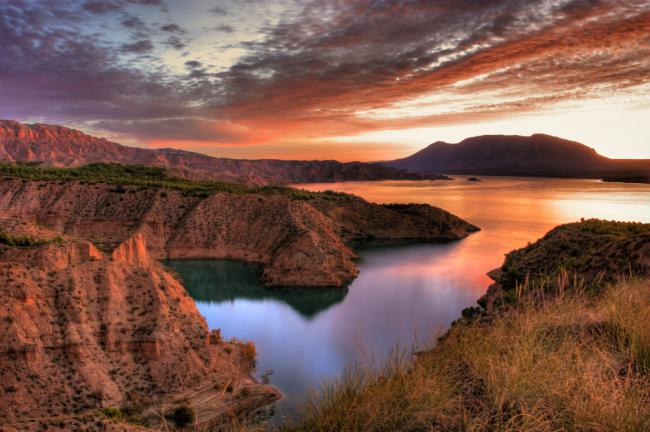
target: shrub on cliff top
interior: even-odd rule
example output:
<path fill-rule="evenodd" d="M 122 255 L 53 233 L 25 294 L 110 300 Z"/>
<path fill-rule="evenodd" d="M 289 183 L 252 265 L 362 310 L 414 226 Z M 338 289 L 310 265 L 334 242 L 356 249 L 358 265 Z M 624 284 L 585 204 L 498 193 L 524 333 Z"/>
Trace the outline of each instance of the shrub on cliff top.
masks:
<path fill-rule="evenodd" d="M 34 247 L 52 243 L 59 243 L 63 241 L 63 240 L 60 236 L 56 236 L 48 239 L 44 238 L 39 238 L 31 236 L 15 236 L 8 233 L 0 229 L 0 244 L 5 244 L 10 246 L 19 247 Z"/>
<path fill-rule="evenodd" d="M 165 414 L 165 418 L 170 421 L 173 422 L 176 427 L 181 428 L 191 425 L 195 420 L 195 414 L 193 409 L 185 405 L 177 407 Z"/>

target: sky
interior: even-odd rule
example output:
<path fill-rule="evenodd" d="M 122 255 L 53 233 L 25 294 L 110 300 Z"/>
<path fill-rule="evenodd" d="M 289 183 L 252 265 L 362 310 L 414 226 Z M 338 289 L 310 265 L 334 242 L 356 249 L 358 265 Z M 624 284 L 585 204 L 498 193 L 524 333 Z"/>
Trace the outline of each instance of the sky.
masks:
<path fill-rule="evenodd" d="M 85 0 L 1 0 L 0 5 L 0 118 L 65 125 L 127 145 L 181 148 L 217 156 L 247 158 L 382 160 L 406 156 L 437 140 L 456 142 L 474 135 L 546 133 L 581 142 L 612 158 L 650 158 L 650 0 Z"/>

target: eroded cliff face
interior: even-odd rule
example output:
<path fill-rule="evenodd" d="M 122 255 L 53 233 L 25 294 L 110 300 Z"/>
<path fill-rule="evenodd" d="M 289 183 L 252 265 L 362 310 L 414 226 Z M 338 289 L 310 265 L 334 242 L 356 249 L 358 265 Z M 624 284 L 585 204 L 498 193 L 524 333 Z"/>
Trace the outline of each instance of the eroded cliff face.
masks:
<path fill-rule="evenodd" d="M 165 258 L 226 258 L 262 263 L 262 279 L 268 286 L 341 286 L 356 276 L 355 254 L 349 245 L 360 239 L 417 239 L 427 241 L 446 241 L 464 237 L 477 228 L 438 208 L 416 205 L 381 206 L 344 194 L 304 194 L 283 190 L 251 193 L 197 192 L 145 187 L 77 182 L 33 181 L 17 178 L 0 179 L 0 230 L 7 235 L 40 239 L 21 248 L 0 242 L 0 422 L 20 430 L 36 430 L 44 424 L 66 430 L 71 420 L 100 407 L 118 406 L 133 401 L 159 413 L 180 402 L 193 406 L 200 422 L 214 421 L 229 412 L 245 411 L 262 406 L 280 397 L 274 389 L 256 383 L 249 375 L 254 362 L 254 347 L 222 341 L 218 333 L 210 333 L 203 318 L 180 283 L 158 261 Z"/>
<path fill-rule="evenodd" d="M 67 419 L 96 408 L 136 403 L 160 410 L 182 402 L 195 408 L 199 421 L 211 421 L 230 411 L 264 405 L 280 396 L 274 389 L 258 384 L 249 376 L 255 360 L 250 346 L 223 341 L 217 332 L 210 332 L 205 321 L 180 283 L 149 255 L 144 234 L 135 233 L 123 241 L 110 253 L 104 253 L 88 241 L 67 237 L 40 246 L 16 247 L 0 244 L 0 413 L 0 430 L 8 423 L 18 430 L 34 430 L 54 419 L 53 425 L 66 424 Z M 24 223 L 15 219 L 1 219 L 0 225 L 5 233 L 54 237 L 54 233 Z"/>
<path fill-rule="evenodd" d="M 100 162 L 112 162 L 124 164 L 141 164 L 168 168 L 175 175 L 194 180 L 214 180 L 252 184 L 256 185 L 353 180 L 408 179 L 413 180 L 438 178 L 438 176 L 416 174 L 374 163 L 351 162 L 345 163 L 332 160 L 279 160 L 269 159 L 255 160 L 216 158 L 197 153 L 173 149 L 148 149 L 126 146 L 103 139 L 85 134 L 77 130 L 61 126 L 42 124 L 25 124 L 8 120 L 0 120 L 0 161 L 16 161 L 23 162 L 36 161 L 57 167 L 71 167 Z"/>
<path fill-rule="evenodd" d="M 70 182 L 64 183 L 7 178 L 0 182 L 0 213 L 46 227 L 60 233 L 91 240 L 106 251 L 137 233 L 141 235 L 151 256 L 157 259 L 170 258 L 226 258 L 261 263 L 263 267 L 262 281 L 268 286 L 339 286 L 356 277 L 355 252 L 348 246 L 353 240 L 370 239 L 416 239 L 426 241 L 445 241 L 463 238 L 477 228 L 449 213 L 427 205 L 382 206 L 369 203 L 359 198 L 347 195 L 321 195 L 312 199 L 297 200 L 281 194 L 237 194 L 218 192 L 205 196 L 176 190 Z"/>

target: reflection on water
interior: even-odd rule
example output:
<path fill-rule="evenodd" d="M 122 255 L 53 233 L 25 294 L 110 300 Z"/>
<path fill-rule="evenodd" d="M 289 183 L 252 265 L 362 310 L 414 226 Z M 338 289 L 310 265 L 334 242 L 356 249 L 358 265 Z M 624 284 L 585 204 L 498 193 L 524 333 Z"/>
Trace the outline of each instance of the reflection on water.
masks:
<path fill-rule="evenodd" d="M 182 276 L 188 289 L 211 327 L 219 327 L 226 337 L 236 337 L 255 341 L 259 354 L 259 371 L 273 370 L 272 382 L 286 394 L 279 408 L 290 413 L 292 405 L 324 379 L 335 377 L 353 361 L 382 357 L 398 342 L 403 346 L 426 343 L 458 317 L 462 309 L 475 303 L 488 286 L 489 280 L 485 273 L 501 264 L 505 253 L 535 240 L 555 225 L 588 217 L 650 222 L 650 186 L 582 180 L 495 178 L 484 177 L 482 182 L 468 182 L 461 177 L 454 181 L 418 181 L 352 182 L 303 185 L 310 190 L 332 189 L 356 194 L 375 202 L 424 202 L 444 208 L 479 226 L 482 230 L 461 241 L 435 245 L 420 244 L 387 248 L 368 247 L 360 250 L 359 275 L 346 290 L 329 291 L 264 290 L 257 282 L 258 269 L 241 263 L 200 261 L 176 261 L 171 264 Z"/>
<path fill-rule="evenodd" d="M 285 303 L 306 319 L 312 319 L 320 312 L 342 301 L 348 292 L 348 287 L 337 289 L 315 289 L 311 290 L 278 288 L 270 290 L 260 286 L 259 279 L 261 269 L 259 265 L 241 262 L 224 260 L 170 260 L 165 262 L 181 275 L 185 286 L 192 297 L 200 303 L 213 303 L 232 302 L 243 299 L 260 301 L 269 300 L 275 300 Z"/>

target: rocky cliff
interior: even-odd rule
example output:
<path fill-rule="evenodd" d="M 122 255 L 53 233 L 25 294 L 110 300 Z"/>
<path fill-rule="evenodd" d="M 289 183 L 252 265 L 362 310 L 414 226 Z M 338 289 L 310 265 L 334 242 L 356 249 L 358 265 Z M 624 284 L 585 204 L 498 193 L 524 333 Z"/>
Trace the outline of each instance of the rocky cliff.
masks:
<path fill-rule="evenodd" d="M 278 398 L 278 393 L 270 387 L 257 384 L 249 375 L 254 365 L 254 348 L 240 343 L 223 341 L 217 331 L 211 332 L 189 296 L 179 282 L 149 255 L 144 234 L 136 233 L 126 237 L 110 253 L 102 252 L 91 243 L 78 237 L 60 236 L 49 230 L 5 216 L 0 221 L 4 241 L 0 247 L 0 430 L 10 425 L 16 430 L 72 430 L 80 416 L 92 415 L 94 408 L 129 406 L 144 406 L 143 418 L 151 417 L 153 422 L 168 409 L 182 403 L 195 409 L 199 422 L 209 422 L 245 406 L 261 406 Z M 20 247 L 7 245 L 10 238 L 28 238 L 33 245 Z M 100 416 L 92 420 L 99 430 L 110 422 Z"/>
<path fill-rule="evenodd" d="M 408 179 L 438 178 L 437 177 L 412 173 L 378 164 L 357 162 L 343 163 L 331 160 L 319 161 L 277 160 L 253 160 L 216 158 L 197 153 L 173 149 L 148 149 L 125 146 L 104 139 L 91 136 L 76 130 L 60 126 L 41 124 L 24 124 L 8 120 L 0 120 L 0 161 L 27 162 L 41 162 L 56 167 L 70 167 L 99 162 L 111 162 L 125 164 L 140 164 L 165 167 L 175 174 L 190 179 L 228 181 L 259 185 L 353 180 Z"/>
<path fill-rule="evenodd" d="M 262 281 L 269 286 L 341 286 L 356 276 L 355 253 L 349 246 L 354 240 L 377 239 L 410 239 L 434 242 L 461 239 L 478 228 L 443 210 L 426 205 L 387 206 L 373 204 L 355 196 L 333 193 L 295 193 L 290 189 L 243 193 L 218 192 L 206 193 L 130 185 L 91 184 L 78 181 L 57 182 L 49 181 L 29 181 L 18 178 L 6 178 L 0 182 L 0 213 L 49 228 L 59 233 L 89 239 L 107 250 L 136 234 L 144 238 L 149 252 L 155 259 L 174 258 L 226 258 L 259 263 L 263 266 Z"/>

